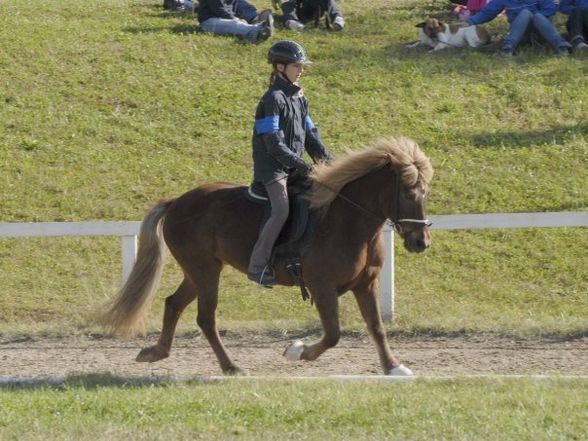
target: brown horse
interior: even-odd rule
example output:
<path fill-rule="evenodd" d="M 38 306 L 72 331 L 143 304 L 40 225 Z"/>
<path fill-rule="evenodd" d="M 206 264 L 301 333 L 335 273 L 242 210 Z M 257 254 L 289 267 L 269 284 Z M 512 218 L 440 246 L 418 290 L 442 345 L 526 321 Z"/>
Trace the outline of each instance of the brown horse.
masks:
<path fill-rule="evenodd" d="M 298 341 L 288 347 L 284 355 L 289 359 L 315 360 L 326 350 L 336 345 L 340 337 L 338 310 L 338 297 L 349 290 L 353 292 L 370 334 L 375 343 L 384 372 L 391 375 L 411 375 L 410 370 L 399 363 L 390 352 L 379 308 L 379 274 L 386 256 L 381 233 L 386 219 L 390 219 L 403 239 L 405 248 L 413 252 L 423 252 L 430 244 L 429 223 L 426 217 L 426 199 L 433 170 L 430 162 L 415 142 L 405 138 L 383 139 L 364 149 L 339 158 L 329 165 L 319 165 L 312 174 L 313 184 L 309 196 L 312 209 L 319 210 L 320 216 L 312 244 L 302 256 L 303 279 L 317 308 L 323 327 L 323 336 L 317 343 L 308 345 Z M 169 356 L 177 323 L 182 312 L 193 300 L 198 299 L 197 322 L 212 348 L 224 373 L 235 374 L 240 372 L 227 353 L 218 333 L 215 315 L 218 298 L 219 277 L 224 265 L 228 264 L 242 272 L 247 271 L 249 257 L 257 237 L 263 208 L 245 198 L 246 186 L 226 183 L 215 183 L 201 186 L 175 199 L 158 203 L 144 218 L 140 234 L 137 260 L 127 282 L 121 289 L 105 317 L 109 330 L 131 336 L 141 331 L 161 275 L 166 245 L 183 270 L 184 279 L 174 294 L 166 298 L 162 332 L 156 345 L 145 348 L 138 354 L 137 361 L 154 362 Z M 274 262 L 276 279 L 281 284 L 291 286 L 294 282 L 280 260 Z"/>

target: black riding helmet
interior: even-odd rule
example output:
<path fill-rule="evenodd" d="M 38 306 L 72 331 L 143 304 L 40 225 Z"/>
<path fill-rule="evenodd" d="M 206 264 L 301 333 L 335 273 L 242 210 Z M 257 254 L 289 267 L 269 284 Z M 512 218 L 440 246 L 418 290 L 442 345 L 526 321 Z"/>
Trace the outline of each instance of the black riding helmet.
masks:
<path fill-rule="evenodd" d="M 268 51 L 268 62 L 274 64 L 274 63 L 287 64 L 293 63 L 310 64 L 311 62 L 307 57 L 304 48 L 299 44 L 290 40 L 281 40 L 271 46 Z"/>

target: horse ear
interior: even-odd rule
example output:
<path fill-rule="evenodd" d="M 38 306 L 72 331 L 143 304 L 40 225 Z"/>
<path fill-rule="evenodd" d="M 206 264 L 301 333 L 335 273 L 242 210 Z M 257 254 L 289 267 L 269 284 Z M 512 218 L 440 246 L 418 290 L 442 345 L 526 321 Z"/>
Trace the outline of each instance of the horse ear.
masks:
<path fill-rule="evenodd" d="M 417 24 L 416 23 L 415 27 L 420 28 L 424 28 L 426 24 L 426 22 L 422 22 Z"/>

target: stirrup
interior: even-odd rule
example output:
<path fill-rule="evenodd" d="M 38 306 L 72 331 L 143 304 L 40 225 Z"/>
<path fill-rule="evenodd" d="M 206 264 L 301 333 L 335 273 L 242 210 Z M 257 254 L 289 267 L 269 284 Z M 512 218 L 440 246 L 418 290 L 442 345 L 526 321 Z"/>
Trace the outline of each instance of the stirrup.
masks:
<path fill-rule="evenodd" d="M 249 279 L 267 288 L 271 288 L 278 284 L 273 274 L 273 271 L 270 265 L 266 265 L 263 270 L 259 273 L 248 273 L 247 275 Z"/>

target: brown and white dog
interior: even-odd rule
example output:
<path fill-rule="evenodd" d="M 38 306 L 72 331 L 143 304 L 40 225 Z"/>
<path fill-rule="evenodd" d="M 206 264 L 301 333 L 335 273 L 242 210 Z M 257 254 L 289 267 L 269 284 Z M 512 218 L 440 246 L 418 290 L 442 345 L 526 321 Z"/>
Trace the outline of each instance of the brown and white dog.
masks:
<path fill-rule="evenodd" d="M 438 51 L 450 47 L 460 48 L 465 46 L 476 47 L 489 43 L 491 39 L 489 32 L 484 28 L 480 26 L 463 24 L 464 23 L 454 23 L 450 24 L 444 23 L 435 18 L 429 18 L 424 22 L 420 23 L 415 26 L 419 29 L 419 41 L 413 44 L 407 45 L 407 47 L 415 47 L 425 45 L 433 48 L 431 52 Z"/>

